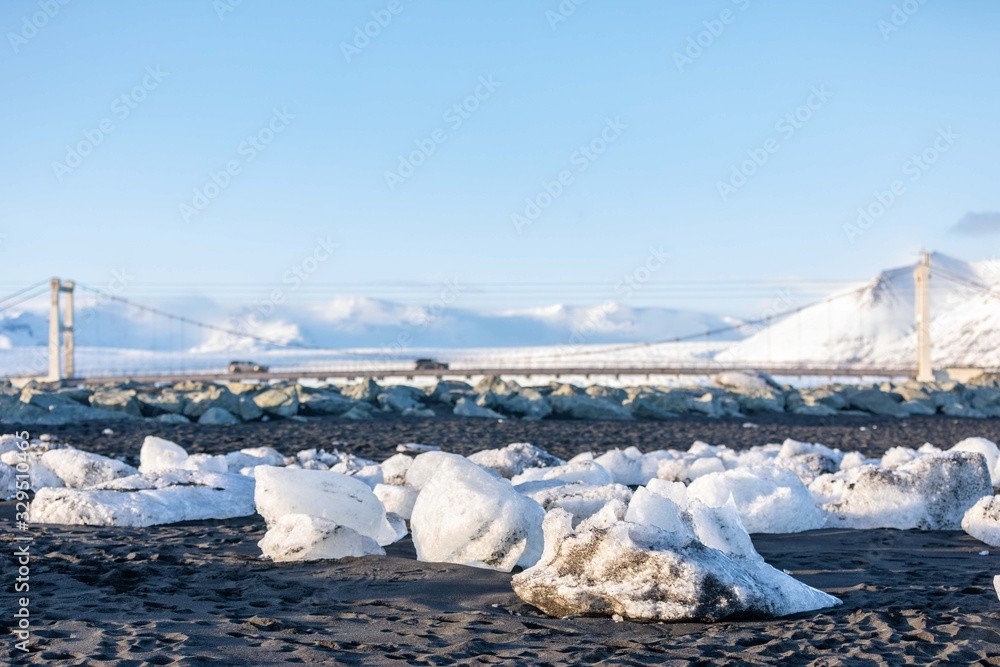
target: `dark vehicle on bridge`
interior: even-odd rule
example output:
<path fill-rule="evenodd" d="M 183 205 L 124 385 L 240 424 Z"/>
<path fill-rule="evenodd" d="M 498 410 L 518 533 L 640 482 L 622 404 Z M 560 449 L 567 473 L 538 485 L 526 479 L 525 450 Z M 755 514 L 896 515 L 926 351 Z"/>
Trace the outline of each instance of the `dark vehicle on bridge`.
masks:
<path fill-rule="evenodd" d="M 270 367 L 249 361 L 231 361 L 228 366 L 228 372 L 236 374 L 241 373 L 267 373 Z"/>
<path fill-rule="evenodd" d="M 447 363 L 437 361 L 433 359 L 425 358 L 415 360 L 415 366 L 416 370 L 448 370 L 449 367 Z"/>

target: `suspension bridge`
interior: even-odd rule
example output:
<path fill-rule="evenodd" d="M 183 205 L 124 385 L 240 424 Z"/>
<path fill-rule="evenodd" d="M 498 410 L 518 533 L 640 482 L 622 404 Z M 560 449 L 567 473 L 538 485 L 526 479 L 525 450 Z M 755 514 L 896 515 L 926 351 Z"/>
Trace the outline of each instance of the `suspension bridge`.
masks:
<path fill-rule="evenodd" d="M 931 256 L 925 253 L 913 273 L 913 310 L 916 350 L 908 363 L 882 363 L 862 358 L 839 363 L 790 357 L 787 349 L 778 361 L 766 355 L 749 359 L 714 353 L 734 345 L 733 336 L 754 333 L 767 337 L 771 326 L 808 310 L 827 307 L 831 328 L 843 314 L 837 304 L 854 299 L 874 286 L 867 284 L 779 312 L 698 333 L 659 340 L 613 345 L 566 345 L 532 349 L 530 353 L 506 355 L 444 351 L 440 357 L 445 364 L 416 364 L 418 352 L 398 348 L 337 350 L 263 336 L 244 328 L 203 321 L 137 302 L 113 291 L 94 288 L 76 281 L 55 278 L 24 287 L 0 299 L 0 314 L 22 308 L 33 300 L 48 298 L 48 344 L 0 349 L 0 360 L 6 359 L 4 376 L 17 380 L 38 379 L 83 383 L 142 382 L 171 382 L 182 380 L 356 379 L 367 376 L 380 378 L 471 378 L 490 374 L 515 377 L 704 376 L 727 371 L 761 371 L 777 376 L 847 378 L 915 378 L 921 381 L 933 380 L 931 328 Z M 231 372 L 227 363 L 241 352 L 227 351 L 248 344 L 257 346 L 251 354 L 263 356 L 267 366 L 251 372 Z M 1000 299 L 990 288 L 942 268 L 934 268 L 934 279 Z M 207 350 L 202 345 L 210 334 L 238 345 Z M 124 311 L 109 318 L 105 312 L 111 303 Z M 967 374 L 998 371 L 992 368 L 962 369 Z M 142 334 L 129 338 L 131 326 L 143 328 Z M 800 339 L 814 332 L 799 332 Z M 17 321 L 6 330 L 17 330 Z"/>

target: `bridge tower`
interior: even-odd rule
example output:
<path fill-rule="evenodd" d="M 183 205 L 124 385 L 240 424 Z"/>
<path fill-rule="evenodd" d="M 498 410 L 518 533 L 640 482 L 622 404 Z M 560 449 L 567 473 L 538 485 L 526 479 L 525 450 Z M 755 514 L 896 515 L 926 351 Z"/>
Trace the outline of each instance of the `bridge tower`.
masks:
<path fill-rule="evenodd" d="M 58 278 L 52 278 L 50 282 L 51 295 L 49 325 L 49 367 L 47 379 L 51 381 L 57 381 L 75 376 L 74 291 L 75 285 L 74 281 L 62 281 Z M 66 293 L 65 315 L 62 320 L 60 316 L 60 297 L 62 293 Z"/>
<path fill-rule="evenodd" d="M 930 253 L 924 252 L 921 256 L 920 262 L 914 272 L 915 280 L 916 321 L 917 343 L 917 382 L 934 382 L 934 376 L 931 358 L 930 316 L 930 263 L 931 257 Z"/>

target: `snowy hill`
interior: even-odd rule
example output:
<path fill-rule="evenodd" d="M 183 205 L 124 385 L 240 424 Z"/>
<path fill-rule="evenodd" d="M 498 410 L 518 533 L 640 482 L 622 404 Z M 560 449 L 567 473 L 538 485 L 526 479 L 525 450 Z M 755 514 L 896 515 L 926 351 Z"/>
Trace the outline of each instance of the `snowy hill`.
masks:
<path fill-rule="evenodd" d="M 854 363 L 912 366 L 915 362 L 915 339 L 914 264 L 885 271 L 866 284 L 840 292 L 760 331 L 719 354 L 717 361 L 763 362 Z M 936 253 L 931 258 L 931 292 L 932 338 L 935 361 L 942 365 L 993 365 L 1000 362 L 1000 299 L 982 295 L 981 288 L 1000 284 L 1000 265 L 995 262 L 972 264 Z"/>

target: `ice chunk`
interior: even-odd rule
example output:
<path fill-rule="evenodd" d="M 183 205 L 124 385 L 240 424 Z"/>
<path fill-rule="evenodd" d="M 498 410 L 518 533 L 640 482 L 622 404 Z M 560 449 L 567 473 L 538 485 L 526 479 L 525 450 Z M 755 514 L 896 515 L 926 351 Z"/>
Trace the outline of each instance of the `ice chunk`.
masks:
<path fill-rule="evenodd" d="M 121 477 L 139 474 L 137 469 L 118 460 L 70 448 L 50 450 L 41 455 L 41 462 L 60 479 L 67 488 L 86 488 Z"/>
<path fill-rule="evenodd" d="M 42 458 L 49 448 L 38 448 L 32 447 L 22 452 L 18 451 L 8 451 L 0 456 L 0 461 L 15 468 L 19 465 L 26 466 L 29 479 L 29 485 L 31 489 L 36 491 L 42 488 L 64 486 L 63 480 L 42 462 Z"/>
<path fill-rule="evenodd" d="M 991 477 L 991 482 L 994 487 L 1000 487 L 1000 450 L 995 443 L 985 438 L 977 437 L 972 437 L 961 441 L 952 447 L 950 451 L 954 451 L 977 452 L 983 455 L 986 460 Z"/>
<path fill-rule="evenodd" d="M 1000 599 L 1000 575 L 995 575 L 993 581 L 994 589 L 998 596 L 998 599 Z"/>
<path fill-rule="evenodd" d="M 672 459 L 663 459 L 658 462 L 656 478 L 673 482 L 686 482 L 694 480 L 706 475 L 725 471 L 726 467 L 722 459 L 715 456 L 700 456 L 683 453 Z"/>
<path fill-rule="evenodd" d="M 384 484 L 401 485 L 406 485 L 406 474 L 413 462 L 414 458 L 405 454 L 397 454 L 382 462 L 381 466 L 383 474 Z"/>
<path fill-rule="evenodd" d="M 222 519 L 252 515 L 254 511 L 253 493 L 254 481 L 242 475 L 218 474 L 175 469 L 159 473 L 141 474 L 115 479 L 87 489 L 47 488 L 38 491 L 31 506 L 30 518 L 32 522 L 81 525 L 142 527 L 193 520 Z"/>
<path fill-rule="evenodd" d="M 433 451 L 421 454 L 415 457 L 406 474 L 406 481 L 411 486 L 421 489 L 435 477 L 439 468 L 447 462 L 452 460 L 469 461 L 459 455 L 450 453 Z"/>
<path fill-rule="evenodd" d="M 495 470 L 502 476 L 509 479 L 521 474 L 529 469 L 559 466 L 566 462 L 529 443 L 512 443 L 503 448 L 479 451 L 469 456 L 468 459 L 481 466 Z"/>
<path fill-rule="evenodd" d="M 449 562 L 509 572 L 515 565 L 528 566 L 537 561 L 542 549 L 541 525 L 545 512 L 538 503 L 516 492 L 509 481 L 495 477 L 477 465 L 460 457 L 445 457 L 439 461 L 432 477 L 423 486 L 414 506 L 410 522 L 414 546 L 419 560 L 431 562 Z M 429 453 L 419 456 L 410 472 L 414 472 L 421 459 L 438 453 Z"/>
<path fill-rule="evenodd" d="M 306 561 L 375 555 L 385 555 L 384 549 L 370 537 L 357 532 L 353 529 L 323 518 L 302 514 L 288 514 L 280 517 L 258 543 L 264 556 L 277 562 L 298 561 Z"/>
<path fill-rule="evenodd" d="M 409 454 L 419 454 L 434 451 L 440 451 L 440 447 L 436 446 L 417 443 L 403 443 L 396 446 L 396 450 L 398 453 Z"/>
<path fill-rule="evenodd" d="M 981 499 L 966 512 L 962 520 L 961 526 L 964 531 L 973 537 L 991 546 L 1000 547 L 1000 496 L 986 496 Z"/>
<path fill-rule="evenodd" d="M 766 564 L 757 554 L 726 553 L 702 543 L 695 535 L 689 522 L 687 531 L 668 532 L 652 526 L 620 521 L 609 525 L 587 520 L 574 529 L 572 516 L 561 509 L 548 513 L 544 521 L 545 550 L 538 564 L 513 577 L 512 586 L 519 597 L 550 615 L 560 617 L 585 614 L 618 615 L 635 620 L 658 621 L 702 620 L 713 621 L 733 616 L 774 617 L 837 605 L 839 600 L 805 585 Z M 704 508 L 709 516 L 717 510 Z"/>
<path fill-rule="evenodd" d="M 981 498 L 993 492 L 985 459 L 979 452 L 949 452 L 944 454 L 924 456 L 895 469 L 865 466 L 817 479 L 828 486 L 839 477 L 842 481 L 839 499 L 822 506 L 830 514 L 828 525 L 861 529 L 884 528 L 933 530 L 958 530 L 965 512 Z"/>
<path fill-rule="evenodd" d="M 599 464 L 591 460 L 584 460 L 546 468 L 531 468 L 518 475 L 514 476 L 511 481 L 515 486 L 521 484 L 534 481 L 557 480 L 565 483 L 582 482 L 587 484 L 599 486 L 611 484 L 613 480 L 611 474 Z"/>
<path fill-rule="evenodd" d="M 264 518 L 269 527 L 273 526 L 281 516 L 289 514 L 305 514 L 321 517 L 350 528 L 373 539 L 381 545 L 390 544 L 395 540 L 395 532 L 386 519 L 385 508 L 367 484 L 360 480 L 335 472 L 264 466 L 255 468 L 256 490 L 254 496 L 257 510 Z"/>
<path fill-rule="evenodd" d="M 561 508 L 569 512 L 578 520 L 586 519 L 601 511 L 610 503 L 615 502 L 627 505 L 632 497 L 632 491 L 626 486 L 619 484 L 593 485 L 582 482 L 573 482 L 565 484 L 558 479 L 528 482 L 515 486 L 515 490 L 538 502 L 546 511 L 556 508 Z"/>
<path fill-rule="evenodd" d="M 410 486 L 406 486 L 383 484 L 377 484 L 374 489 L 374 494 L 383 504 L 387 513 L 394 513 L 406 520 L 410 520 L 419 490 Z"/>
<path fill-rule="evenodd" d="M 179 467 L 186 469 L 205 472 L 224 473 L 229 472 L 229 465 L 226 456 L 222 455 L 212 455 L 201 453 L 188 456 Z"/>
<path fill-rule="evenodd" d="M 749 533 L 792 533 L 821 528 L 825 522 L 825 513 L 815 505 L 813 496 L 797 475 L 790 470 L 775 466 L 742 468 L 703 476 L 693 481 L 687 489 L 688 497 L 700 500 L 711 507 L 722 507 L 732 497 L 742 522 Z"/>
<path fill-rule="evenodd" d="M 146 436 L 140 450 L 140 462 L 139 471 L 143 473 L 154 473 L 182 467 L 185 460 L 188 456 L 187 452 L 180 446 L 168 440 L 153 436 Z"/>
<path fill-rule="evenodd" d="M 635 447 L 630 447 L 624 450 L 618 448 L 610 450 L 595 459 L 595 462 L 605 468 L 612 476 L 614 482 L 630 486 L 639 486 L 644 485 L 652 478 L 656 476 L 660 458 L 656 457 L 645 458 L 643 454 Z"/>
<path fill-rule="evenodd" d="M 6 500 L 12 498 L 16 491 L 15 481 L 16 483 L 16 470 L 11 466 L 5 463 L 0 462 L 0 500 Z"/>

